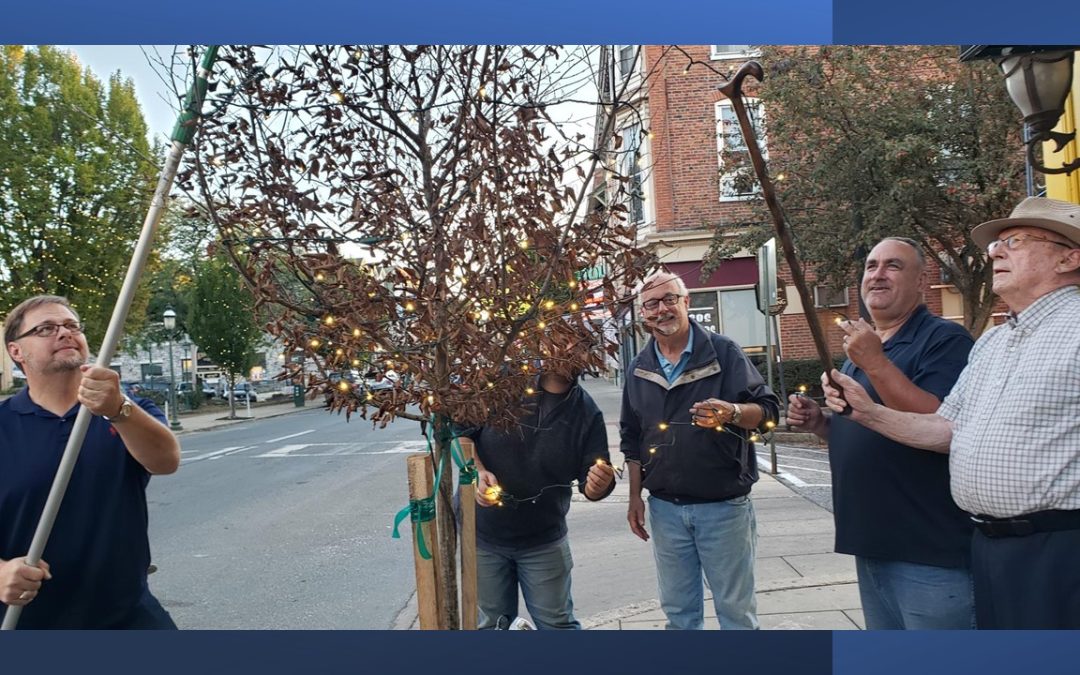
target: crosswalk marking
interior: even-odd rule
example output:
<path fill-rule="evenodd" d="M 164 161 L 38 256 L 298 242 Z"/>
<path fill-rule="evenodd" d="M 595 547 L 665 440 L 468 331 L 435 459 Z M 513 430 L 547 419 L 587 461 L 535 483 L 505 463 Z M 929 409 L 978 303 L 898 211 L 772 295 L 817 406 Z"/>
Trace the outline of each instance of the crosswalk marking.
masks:
<path fill-rule="evenodd" d="M 260 458 L 265 458 L 282 457 L 287 456 L 294 451 L 301 450 L 310 446 L 310 444 L 289 444 L 274 449 L 266 453 L 254 456 Z"/>
<path fill-rule="evenodd" d="M 183 458 L 181 460 L 181 464 L 194 462 L 209 459 L 214 459 L 229 454 L 237 453 L 238 452 L 249 449 L 255 446 L 235 446 L 231 447 L 228 447 L 193 457 Z"/>
<path fill-rule="evenodd" d="M 263 441 L 267 444 L 289 439 L 305 435 L 311 433 L 315 432 L 315 429 L 309 429 L 303 431 L 280 437 Z"/>

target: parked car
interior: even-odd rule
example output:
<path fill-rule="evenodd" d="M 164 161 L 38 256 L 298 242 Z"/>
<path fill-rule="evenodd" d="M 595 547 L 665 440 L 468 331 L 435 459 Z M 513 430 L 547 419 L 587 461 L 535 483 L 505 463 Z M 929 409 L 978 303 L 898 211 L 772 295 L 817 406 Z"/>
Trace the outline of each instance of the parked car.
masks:
<path fill-rule="evenodd" d="M 215 396 L 216 392 L 214 387 L 204 382 L 201 386 L 201 391 L 205 399 L 209 399 Z M 195 391 L 191 382 L 183 382 L 177 385 L 177 394 L 185 394 Z"/>
<path fill-rule="evenodd" d="M 231 393 L 232 398 L 236 400 L 244 400 L 252 402 L 256 402 L 258 399 L 258 395 L 251 383 L 245 383 L 240 383 L 235 386 Z"/>

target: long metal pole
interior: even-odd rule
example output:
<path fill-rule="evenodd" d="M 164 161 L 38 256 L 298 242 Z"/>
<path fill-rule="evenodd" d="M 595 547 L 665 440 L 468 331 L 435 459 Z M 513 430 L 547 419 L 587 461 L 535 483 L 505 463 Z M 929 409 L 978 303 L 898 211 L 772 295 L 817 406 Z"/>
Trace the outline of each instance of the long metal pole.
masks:
<path fill-rule="evenodd" d="M 208 85 L 208 77 L 216 57 L 218 46 L 211 46 L 203 56 L 195 81 L 187 94 L 184 108 L 173 131 L 171 148 L 163 168 L 102 344 L 95 364 L 107 368 L 112 360 L 137 287 L 151 250 L 158 223 L 164 213 L 172 183 L 175 177 L 183 151 L 192 140 Z M 26 564 L 36 567 L 40 561 L 80 452 L 92 415 L 86 407 L 80 407 L 27 555 Z M 15 629 L 22 610 L 22 606 L 8 606 L 1 629 L 10 630 Z"/>
<path fill-rule="evenodd" d="M 170 379 L 170 396 L 171 400 L 170 421 L 170 427 L 173 431 L 183 429 L 177 417 L 177 401 L 175 373 L 174 365 L 173 342 L 172 335 L 170 331 L 169 341 Z"/>

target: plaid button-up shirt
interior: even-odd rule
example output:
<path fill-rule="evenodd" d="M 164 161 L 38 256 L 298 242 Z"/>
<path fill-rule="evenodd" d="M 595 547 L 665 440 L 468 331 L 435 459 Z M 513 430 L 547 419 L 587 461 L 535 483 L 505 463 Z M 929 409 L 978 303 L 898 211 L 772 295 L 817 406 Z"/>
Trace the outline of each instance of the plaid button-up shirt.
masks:
<path fill-rule="evenodd" d="M 987 331 L 975 344 L 966 369 L 937 412 L 954 424 L 950 454 L 951 492 L 958 506 L 971 513 L 1007 518 L 1047 509 L 1080 510 L 1080 287 L 1070 286 L 1046 294 L 1008 322 Z"/>

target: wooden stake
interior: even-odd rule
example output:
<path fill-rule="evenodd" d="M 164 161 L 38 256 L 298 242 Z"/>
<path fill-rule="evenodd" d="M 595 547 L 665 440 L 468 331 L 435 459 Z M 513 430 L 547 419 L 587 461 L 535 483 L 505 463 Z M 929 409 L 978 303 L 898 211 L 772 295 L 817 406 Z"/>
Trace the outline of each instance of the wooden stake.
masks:
<path fill-rule="evenodd" d="M 418 611 L 421 630 L 439 630 L 438 594 L 436 582 L 435 559 L 425 559 L 421 556 L 415 525 L 410 522 L 414 535 L 414 556 Z M 431 496 L 433 482 L 431 461 L 427 453 L 410 454 L 407 458 L 408 481 L 410 500 L 424 499 Z M 419 525 L 425 544 L 432 552 L 438 543 L 435 534 L 435 523 L 432 519 Z"/>
<path fill-rule="evenodd" d="M 475 500 L 476 484 L 460 485 L 461 535 L 461 625 L 463 630 L 476 630 L 478 617 L 477 570 L 476 537 L 476 504 Z M 466 463 L 475 457 L 475 449 L 471 439 L 459 438 L 463 457 Z"/>

